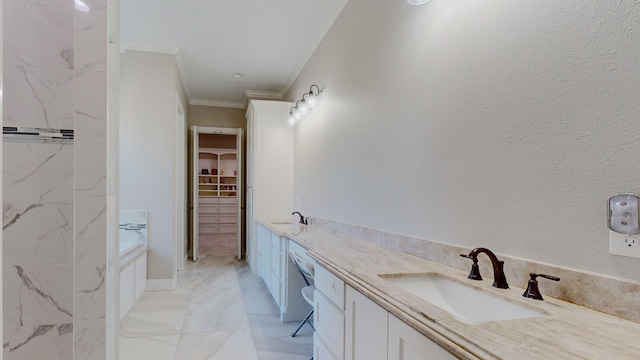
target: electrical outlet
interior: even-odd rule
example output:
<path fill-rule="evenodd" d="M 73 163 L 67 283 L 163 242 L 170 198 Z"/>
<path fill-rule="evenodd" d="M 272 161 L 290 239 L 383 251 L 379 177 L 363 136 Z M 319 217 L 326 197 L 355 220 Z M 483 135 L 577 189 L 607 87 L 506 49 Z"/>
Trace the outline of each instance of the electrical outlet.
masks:
<path fill-rule="evenodd" d="M 609 249 L 610 254 L 631 257 L 640 258 L 640 234 L 635 234 L 631 235 L 621 234 L 610 230 Z"/>

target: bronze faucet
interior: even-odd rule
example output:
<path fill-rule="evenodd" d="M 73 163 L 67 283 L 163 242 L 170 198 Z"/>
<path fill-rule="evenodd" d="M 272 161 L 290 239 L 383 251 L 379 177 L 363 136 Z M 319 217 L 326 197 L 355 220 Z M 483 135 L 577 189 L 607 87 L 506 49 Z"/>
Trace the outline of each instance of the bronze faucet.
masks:
<path fill-rule="evenodd" d="M 530 273 L 530 278 L 528 282 L 527 288 L 523 294 L 523 297 L 532 298 L 538 300 L 544 300 L 538 288 L 538 283 L 536 278 L 539 276 L 547 279 L 555 281 L 561 280 L 557 277 L 544 274 Z"/>
<path fill-rule="evenodd" d="M 478 264 L 477 255 L 481 253 L 486 253 L 489 257 L 492 263 L 494 274 L 494 281 L 492 286 L 503 289 L 508 289 L 509 287 L 505 277 L 503 267 L 505 261 L 500 261 L 492 251 L 486 248 L 479 247 L 472 250 L 468 255 L 461 254 L 459 256 L 471 259 L 473 263 L 470 274 L 468 276 L 469 279 L 476 280 L 482 280 L 479 270 Z"/>
<path fill-rule="evenodd" d="M 300 218 L 299 223 L 304 225 L 308 225 L 308 223 L 307 219 L 305 219 L 301 213 L 297 211 L 296 211 L 292 213 L 292 215 L 297 214 L 298 214 Z"/>

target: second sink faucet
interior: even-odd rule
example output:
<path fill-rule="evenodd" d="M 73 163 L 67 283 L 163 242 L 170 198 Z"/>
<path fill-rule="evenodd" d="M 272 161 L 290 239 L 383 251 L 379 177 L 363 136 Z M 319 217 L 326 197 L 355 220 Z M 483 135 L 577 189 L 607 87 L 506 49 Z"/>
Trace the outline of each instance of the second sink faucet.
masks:
<path fill-rule="evenodd" d="M 308 225 L 308 220 L 304 218 L 304 217 L 300 212 L 296 211 L 292 213 L 292 215 L 297 214 L 298 214 L 300 218 L 299 223 L 301 224 Z"/>
<path fill-rule="evenodd" d="M 500 261 L 492 251 L 486 248 L 479 247 L 472 250 L 468 255 L 460 254 L 461 257 L 465 257 L 471 259 L 473 262 L 472 268 L 468 278 L 474 280 L 482 280 L 479 270 L 478 262 L 477 258 L 478 254 L 483 253 L 487 254 L 491 260 L 494 273 L 494 278 L 493 287 L 504 289 L 508 289 L 509 287 L 505 277 L 503 267 L 505 261 Z"/>

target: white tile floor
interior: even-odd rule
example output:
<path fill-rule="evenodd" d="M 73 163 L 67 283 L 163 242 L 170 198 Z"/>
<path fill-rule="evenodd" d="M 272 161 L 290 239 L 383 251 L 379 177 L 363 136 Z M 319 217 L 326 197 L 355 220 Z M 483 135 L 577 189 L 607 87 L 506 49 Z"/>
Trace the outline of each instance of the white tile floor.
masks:
<path fill-rule="evenodd" d="M 120 360 L 142 359 L 167 360 L 199 360 L 203 359 L 226 360 L 307 360 L 312 351 L 312 329 L 306 324 L 294 339 L 289 336 L 298 323 L 280 323 L 278 309 L 262 280 L 250 272 L 246 263 L 237 261 L 230 255 L 214 257 L 205 257 L 194 263 L 189 261 L 178 276 L 178 286 L 176 290 L 163 292 L 145 292 L 128 315 L 120 321 Z"/>

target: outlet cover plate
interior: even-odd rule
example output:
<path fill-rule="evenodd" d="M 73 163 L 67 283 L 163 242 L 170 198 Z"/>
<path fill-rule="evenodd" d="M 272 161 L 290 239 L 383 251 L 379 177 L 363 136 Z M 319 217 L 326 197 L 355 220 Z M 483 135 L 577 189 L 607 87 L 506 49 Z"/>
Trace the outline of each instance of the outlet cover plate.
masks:
<path fill-rule="evenodd" d="M 629 235 L 625 234 L 621 234 L 610 230 L 609 246 L 609 250 L 610 254 L 631 257 L 640 258 L 640 234 L 635 234 Z"/>

